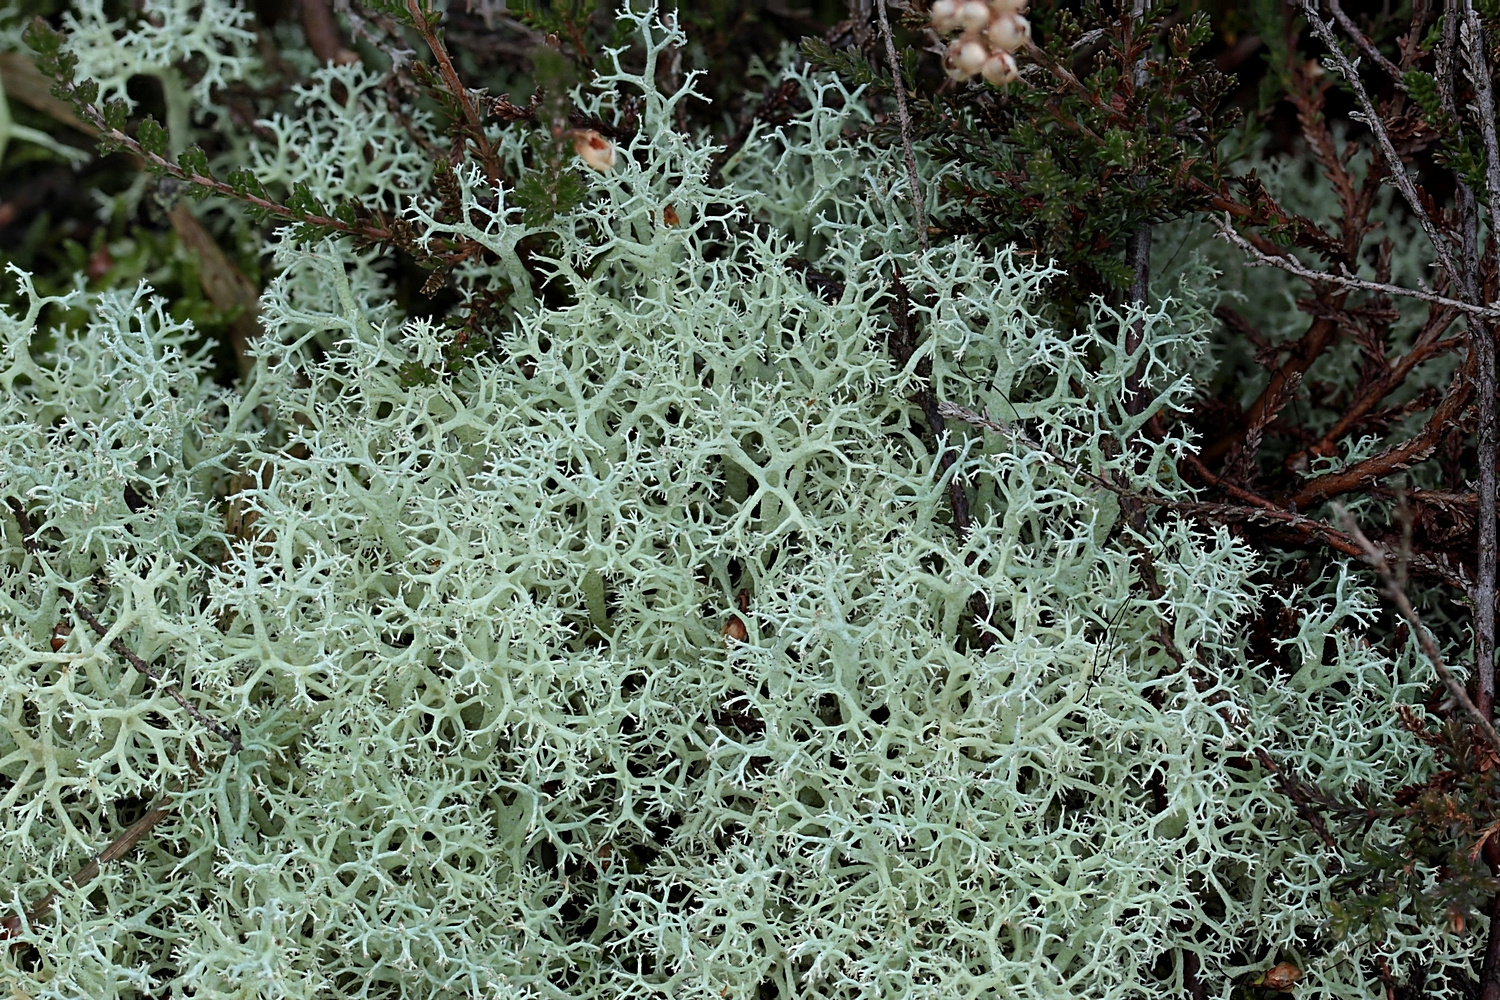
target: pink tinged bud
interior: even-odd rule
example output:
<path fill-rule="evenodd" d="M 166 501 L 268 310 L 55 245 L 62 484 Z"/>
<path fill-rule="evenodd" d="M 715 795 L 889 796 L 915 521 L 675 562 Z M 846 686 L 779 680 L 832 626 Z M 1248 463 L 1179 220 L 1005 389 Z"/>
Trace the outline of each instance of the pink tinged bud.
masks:
<path fill-rule="evenodd" d="M 986 81 L 997 86 L 1010 83 L 1017 79 L 1017 65 L 1014 58 L 1007 52 L 999 51 L 990 56 L 984 63 L 982 71 L 983 76 Z"/>
<path fill-rule="evenodd" d="M 993 46 L 1005 52 L 1013 52 L 1023 47 L 1030 37 L 1030 27 L 1027 19 L 1018 14 L 1010 13 L 997 18 L 989 25 L 988 37 Z"/>
<path fill-rule="evenodd" d="M 968 0 L 962 3 L 958 13 L 958 19 L 962 28 L 966 31 L 981 31 L 990 22 L 991 14 L 988 4 L 980 0 Z"/>
<path fill-rule="evenodd" d="M 957 80 L 965 79 L 967 75 L 960 67 L 958 61 L 964 43 L 956 40 L 949 45 L 945 53 L 943 62 L 946 73 L 951 78 Z"/>
<path fill-rule="evenodd" d="M 1008 14 L 1021 14 L 1025 12 L 1028 6 L 1027 0 L 991 0 L 990 5 L 996 17 Z"/>
<path fill-rule="evenodd" d="M 614 145 L 595 130 L 580 130 L 573 133 L 575 151 L 589 167 L 598 172 L 609 172 L 615 164 L 616 153 Z"/>
<path fill-rule="evenodd" d="M 946 33 L 959 28 L 959 15 L 960 0 L 935 0 L 931 7 L 931 20 L 933 29 L 940 33 Z"/>

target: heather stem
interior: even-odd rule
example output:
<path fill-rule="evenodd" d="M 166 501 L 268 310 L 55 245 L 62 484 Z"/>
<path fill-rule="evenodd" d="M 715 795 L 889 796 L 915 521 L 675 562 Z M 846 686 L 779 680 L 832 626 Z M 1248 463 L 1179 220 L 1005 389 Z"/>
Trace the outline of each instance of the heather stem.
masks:
<path fill-rule="evenodd" d="M 924 199 L 915 159 L 911 125 L 908 111 L 904 82 L 888 18 L 885 0 L 877 0 L 876 9 L 893 77 L 898 119 L 901 131 L 904 154 L 914 211 L 919 246 L 925 252 L 928 246 Z"/>

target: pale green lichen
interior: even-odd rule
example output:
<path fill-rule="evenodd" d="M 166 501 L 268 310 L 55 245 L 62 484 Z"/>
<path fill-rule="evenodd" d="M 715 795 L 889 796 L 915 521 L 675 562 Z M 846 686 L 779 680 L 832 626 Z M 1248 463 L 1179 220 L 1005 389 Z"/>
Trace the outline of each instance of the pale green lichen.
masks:
<path fill-rule="evenodd" d="M 1308 970 L 1302 997 L 1367 997 L 1365 958 L 1377 947 L 1400 968 L 1467 961 L 1471 942 L 1395 920 L 1383 940 L 1327 938 L 1330 858 L 1245 755 L 1254 745 L 1336 787 L 1409 781 L 1426 758 L 1392 713 L 1431 681 L 1426 667 L 1353 640 L 1376 601 L 1347 571 L 1301 601 L 1296 673 L 1278 679 L 1250 661 L 1239 625 L 1263 599 L 1255 556 L 1229 536 L 1162 514 L 1138 528 L 1050 456 L 1176 496 L 1176 438 L 1115 449 L 1141 422 L 1126 406 L 1125 326 L 1145 320 L 1148 390 L 1168 407 L 1185 403 L 1208 311 L 1188 280 L 1150 316 L 1107 314 L 1078 335 L 1050 329 L 1036 314 L 1047 267 L 955 243 L 915 255 L 899 200 L 905 170 L 889 150 L 834 142 L 859 105 L 834 82 L 803 77 L 812 109 L 745 146 L 722 189 L 706 182 L 713 149 L 676 132 L 650 65 L 609 74 L 581 102 L 607 116 L 622 90 L 644 96 L 641 129 L 581 209 L 553 220 L 542 266 L 568 293 L 542 300 L 513 250 L 540 227 L 473 197 L 484 177 L 461 171 L 467 218 L 440 224 L 421 202 L 408 208 L 421 233 L 479 239 L 501 263 L 462 265 L 456 283 L 514 282 L 513 325 L 491 355 L 434 384 L 410 386 L 401 371 L 441 359 L 445 332 L 399 313 L 370 254 L 282 237 L 253 378 L 233 396 L 207 386 L 185 330 L 144 292 L 71 296 L 87 326 L 41 330 L 39 309 L 4 317 L 3 480 L 40 526 L 44 557 L 27 556 L 9 518 L 0 557 L 0 878 L 7 915 L 62 888 L 29 967 L 0 950 L 2 980 L 30 997 L 1180 997 L 1183 951 L 1197 954 L 1212 997 L 1283 957 Z M 204 710 L 242 730 L 237 757 L 82 627 L 52 650 L 65 585 Z M 258 163 L 331 199 L 365 175 L 323 102 L 309 101 L 295 165 L 267 146 Z M 910 401 L 921 356 L 940 398 L 1019 422 L 1047 455 L 1005 436 L 951 427 L 955 469 L 942 475 Z M 64 889 L 65 878 L 117 833 L 120 808 L 178 782 L 172 817 L 84 893 Z M 899 264 L 927 339 L 902 371 L 886 353 L 892 274 Z M 961 475 L 974 492 L 972 532 L 954 536 L 944 475 Z M 789 261 L 812 246 L 843 290 L 820 298 Z M 653 59 L 672 37 L 652 16 L 629 14 Z M 1142 593 L 1132 536 L 1151 552 L 1161 598 Z M 746 590 L 745 641 L 721 633 Z M 328 71 L 320 84 L 362 91 L 355 71 Z M 993 618 L 973 636 L 974 593 Z M 1163 649 L 1164 624 L 1186 665 Z"/>

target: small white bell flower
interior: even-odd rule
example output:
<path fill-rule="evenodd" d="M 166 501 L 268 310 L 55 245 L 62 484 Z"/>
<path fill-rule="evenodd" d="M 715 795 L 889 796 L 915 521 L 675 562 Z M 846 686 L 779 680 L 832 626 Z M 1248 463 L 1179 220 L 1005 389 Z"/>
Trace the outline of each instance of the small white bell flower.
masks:
<path fill-rule="evenodd" d="M 1021 14 L 1008 13 L 995 18 L 990 24 L 987 34 L 989 40 L 994 47 L 1005 52 L 1013 52 L 1025 46 L 1030 37 L 1030 24 Z"/>
<path fill-rule="evenodd" d="M 987 3 L 982 0 L 967 0 L 961 4 L 958 13 L 958 20 L 962 28 L 966 31 L 975 32 L 983 30 L 991 18 L 991 12 Z"/>
<path fill-rule="evenodd" d="M 930 13 L 932 26 L 934 30 L 941 34 L 945 34 L 958 28 L 960 24 L 959 18 L 960 0 L 935 0 L 931 7 Z"/>
<path fill-rule="evenodd" d="M 1018 74 L 1016 61 L 1009 53 L 1002 50 L 994 53 L 985 62 L 982 69 L 983 78 L 988 82 L 997 86 L 1007 84 L 1017 79 Z"/>
<path fill-rule="evenodd" d="M 989 55 L 986 47 L 980 40 L 964 38 L 959 40 L 959 52 L 955 61 L 958 67 L 966 77 L 973 76 L 981 71 Z"/>
<path fill-rule="evenodd" d="M 945 71 L 950 78 L 957 80 L 965 79 L 968 75 L 960 68 L 958 60 L 963 48 L 963 42 L 958 39 L 950 43 L 944 55 L 943 63 Z"/>

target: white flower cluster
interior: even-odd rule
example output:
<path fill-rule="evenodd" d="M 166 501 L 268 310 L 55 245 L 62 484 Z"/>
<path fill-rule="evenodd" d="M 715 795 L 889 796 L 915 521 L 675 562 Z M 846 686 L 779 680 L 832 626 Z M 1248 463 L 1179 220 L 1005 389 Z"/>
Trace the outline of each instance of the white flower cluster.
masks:
<path fill-rule="evenodd" d="M 1025 0 L 935 0 L 931 9 L 932 27 L 940 33 L 963 32 L 948 47 L 944 60 L 945 69 L 953 79 L 964 80 L 980 74 L 990 84 L 1001 85 L 1014 81 L 1019 73 L 1013 53 L 1030 41 L 1030 26 L 1023 13 L 1027 5 Z"/>

